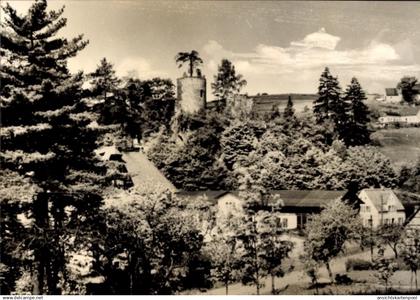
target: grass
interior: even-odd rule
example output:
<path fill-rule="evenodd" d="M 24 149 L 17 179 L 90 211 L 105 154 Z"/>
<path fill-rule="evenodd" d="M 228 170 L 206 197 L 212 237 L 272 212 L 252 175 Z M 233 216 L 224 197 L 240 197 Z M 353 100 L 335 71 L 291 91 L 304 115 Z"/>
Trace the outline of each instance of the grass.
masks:
<path fill-rule="evenodd" d="M 411 106 L 403 104 L 393 103 L 387 103 L 381 102 L 374 100 L 367 100 L 366 103 L 373 114 L 375 118 L 375 119 L 381 116 L 390 115 L 404 116 L 411 115 L 416 115 L 420 108 L 419 106 Z"/>
<path fill-rule="evenodd" d="M 410 127 L 412 128 L 382 129 L 377 131 L 370 136 L 374 142 L 380 145 L 380 151 L 385 155 L 390 158 L 395 168 L 398 169 L 404 165 L 410 165 L 420 158 L 420 128 Z"/>
<path fill-rule="evenodd" d="M 406 271 L 397 271 L 391 278 L 390 284 L 386 293 L 383 283 L 379 282 L 378 278 L 374 274 L 377 272 L 369 270 L 371 271 L 354 271 L 346 273 L 353 281 L 350 285 L 341 284 L 332 284 L 329 282 L 322 282 L 318 284 L 318 293 L 322 295 L 350 295 L 373 294 L 412 294 L 417 292 L 411 290 L 410 285 L 410 272 Z M 283 295 L 312 295 L 317 294 L 317 289 L 313 286 L 307 284 L 309 283 L 297 283 L 289 286 L 278 294 Z"/>

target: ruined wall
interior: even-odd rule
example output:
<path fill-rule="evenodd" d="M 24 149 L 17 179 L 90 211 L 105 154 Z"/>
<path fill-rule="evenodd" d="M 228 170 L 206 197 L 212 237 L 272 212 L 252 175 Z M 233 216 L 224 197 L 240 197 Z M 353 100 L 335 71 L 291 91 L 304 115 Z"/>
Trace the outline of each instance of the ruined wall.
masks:
<path fill-rule="evenodd" d="M 205 108 L 206 100 L 206 79 L 202 77 L 185 77 L 177 79 L 177 110 L 180 110 L 184 112 L 192 113 L 192 114 L 196 113 L 201 109 Z"/>

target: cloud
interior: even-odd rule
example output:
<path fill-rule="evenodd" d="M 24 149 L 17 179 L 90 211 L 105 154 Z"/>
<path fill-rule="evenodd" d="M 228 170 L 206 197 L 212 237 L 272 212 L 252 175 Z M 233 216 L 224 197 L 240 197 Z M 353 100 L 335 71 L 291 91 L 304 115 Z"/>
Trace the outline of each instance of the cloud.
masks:
<path fill-rule="evenodd" d="M 308 34 L 301 40 L 293 41 L 286 47 L 262 44 L 257 45 L 252 52 L 234 52 L 226 49 L 216 41 L 211 40 L 203 48 L 204 52 L 208 57 L 207 69 L 211 72 L 216 72 L 218 64 L 222 58 L 230 59 L 235 65 L 237 70 L 246 77 L 254 79 L 258 76 L 263 77 L 267 80 L 293 85 L 293 89 L 300 88 L 295 86 L 298 82 L 307 89 L 315 90 L 320 73 L 325 66 L 329 66 L 332 70 L 342 78 L 349 79 L 353 76 L 356 76 L 377 91 L 379 85 L 373 80 L 396 81 L 400 75 L 416 73 L 420 72 L 420 65 L 412 61 L 408 61 L 405 55 L 408 51 L 409 43 L 394 46 L 374 39 L 365 47 L 354 49 L 337 49 L 341 38 L 328 33 L 322 28 L 316 32 Z M 257 87 L 249 86 L 250 90 L 257 91 Z M 247 81 L 252 85 L 252 80 Z"/>
<path fill-rule="evenodd" d="M 159 76 L 160 77 L 169 76 L 165 71 L 153 69 L 150 63 L 145 59 L 141 57 L 126 57 L 119 63 L 115 67 L 116 71 L 116 75 L 120 77 L 128 76 L 143 79 L 150 78 Z"/>
<path fill-rule="evenodd" d="M 336 47 L 341 38 L 330 34 L 326 33 L 325 28 L 321 28 L 318 32 L 315 32 L 307 35 L 303 40 L 299 41 L 295 41 L 291 42 L 291 45 L 294 46 L 308 48 L 323 48 L 325 49 L 334 50 Z"/>

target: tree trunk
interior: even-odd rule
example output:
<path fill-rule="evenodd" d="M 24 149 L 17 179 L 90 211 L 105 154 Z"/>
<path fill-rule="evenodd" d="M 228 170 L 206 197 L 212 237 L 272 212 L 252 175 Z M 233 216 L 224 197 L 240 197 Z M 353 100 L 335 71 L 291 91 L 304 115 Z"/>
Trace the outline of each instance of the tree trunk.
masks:
<path fill-rule="evenodd" d="M 316 277 L 315 278 L 315 284 L 316 294 L 319 294 L 318 283 L 318 281 Z"/>
<path fill-rule="evenodd" d="M 275 277 L 272 273 L 271 276 L 271 280 L 272 292 L 273 296 L 275 293 Z"/>
<path fill-rule="evenodd" d="M 257 267 L 256 274 L 256 287 L 257 295 L 260 295 L 260 288 L 259 271 Z"/>
<path fill-rule="evenodd" d="M 34 249 L 34 274 L 33 278 L 34 282 L 33 293 L 36 295 L 44 295 L 44 286 L 45 268 L 47 260 L 44 253 L 49 249 L 45 249 L 45 245 L 38 245 L 38 247 Z M 33 204 L 33 213 L 35 217 L 35 222 L 36 226 L 42 230 L 39 234 L 46 234 L 42 232 L 48 228 L 48 199 L 45 195 L 45 193 L 38 193 L 37 197 Z M 39 238 L 43 238 L 40 235 Z"/>
<path fill-rule="evenodd" d="M 392 248 L 393 251 L 395 255 L 396 260 L 398 258 L 398 254 L 397 247 L 396 246 Z"/>
<path fill-rule="evenodd" d="M 416 292 L 418 289 L 418 284 L 417 271 L 415 271 L 415 278 L 416 288 Z"/>
<path fill-rule="evenodd" d="M 327 262 L 326 265 L 329 277 L 330 277 L 331 283 L 335 282 L 334 281 L 333 274 L 330 267 L 330 262 Z"/>
<path fill-rule="evenodd" d="M 228 287 L 229 285 L 228 281 L 225 281 L 225 295 L 228 295 Z"/>
<path fill-rule="evenodd" d="M 193 59 L 191 58 L 190 57 L 189 68 L 190 77 L 193 77 Z"/>
<path fill-rule="evenodd" d="M 35 259 L 33 275 L 32 274 L 33 285 L 33 289 L 32 291 L 33 295 L 42 295 L 43 293 L 43 264 L 39 258 L 38 260 L 38 255 L 35 255 Z"/>

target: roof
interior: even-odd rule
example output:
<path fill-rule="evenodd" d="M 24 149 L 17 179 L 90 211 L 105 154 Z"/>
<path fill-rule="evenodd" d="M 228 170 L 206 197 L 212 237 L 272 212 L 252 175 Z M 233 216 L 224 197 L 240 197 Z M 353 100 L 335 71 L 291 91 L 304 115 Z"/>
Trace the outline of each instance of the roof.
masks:
<path fill-rule="evenodd" d="M 412 228 L 416 228 L 420 229 L 420 208 L 409 221 L 407 224 L 407 227 Z"/>
<path fill-rule="evenodd" d="M 398 96 L 398 90 L 395 88 L 387 88 L 385 89 L 386 95 L 387 96 Z"/>
<path fill-rule="evenodd" d="M 361 191 L 366 193 L 366 195 L 379 212 L 381 212 L 382 211 L 381 206 L 387 201 L 395 198 L 397 200 L 395 204 L 396 208 L 396 210 L 403 210 L 404 212 L 404 208 L 401 202 L 395 194 L 391 189 L 365 189 Z"/>
<path fill-rule="evenodd" d="M 152 185 L 159 185 L 172 191 L 176 190 L 175 186 L 171 183 L 153 163 L 141 152 L 123 152 L 122 157 L 125 163 L 126 163 L 126 167 L 131 177 L 135 187 L 144 187 L 146 182 Z"/>
<path fill-rule="evenodd" d="M 189 200 L 196 200 L 201 197 L 205 197 L 208 201 L 215 203 L 222 196 L 228 193 L 230 193 L 229 192 L 222 190 L 207 190 L 203 191 L 178 191 L 177 194 L 179 197 L 188 199 Z"/>
<path fill-rule="evenodd" d="M 318 190 L 276 190 L 271 193 L 279 195 L 284 202 L 284 206 L 303 207 L 320 207 L 327 204 L 332 201 L 337 199 L 341 199 L 346 193 L 346 191 L 340 191 Z"/>
<path fill-rule="evenodd" d="M 338 191 L 316 190 L 272 190 L 270 195 L 277 195 L 283 200 L 284 206 L 295 207 L 322 207 L 330 202 L 343 197 L 346 193 L 346 191 Z M 181 197 L 185 197 L 189 200 L 194 200 L 200 197 L 206 197 L 209 202 L 216 203 L 219 198 L 227 194 L 232 194 L 237 197 L 239 197 L 239 191 L 224 191 L 207 190 L 205 191 L 179 191 L 177 194 Z"/>

